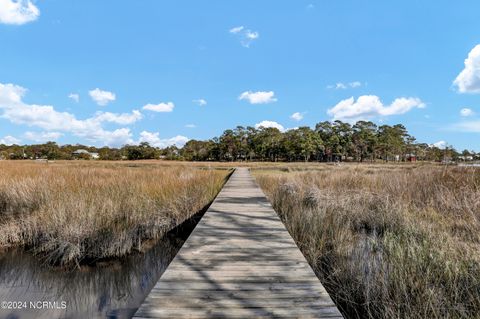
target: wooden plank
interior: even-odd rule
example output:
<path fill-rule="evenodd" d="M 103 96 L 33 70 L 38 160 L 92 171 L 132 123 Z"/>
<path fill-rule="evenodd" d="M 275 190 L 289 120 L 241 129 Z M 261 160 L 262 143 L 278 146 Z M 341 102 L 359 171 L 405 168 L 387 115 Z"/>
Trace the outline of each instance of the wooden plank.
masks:
<path fill-rule="evenodd" d="M 273 299 L 258 299 L 250 303 L 246 303 L 242 300 L 238 301 L 231 298 L 225 298 L 216 300 L 200 299 L 191 299 L 187 300 L 178 298 L 170 298 L 166 297 L 162 302 L 171 304 L 170 308 L 162 308 L 162 310 L 170 309 L 173 310 L 190 309 L 194 310 L 209 309 L 220 309 L 225 308 L 236 311 L 238 308 L 259 309 L 264 309 L 266 305 L 277 310 L 280 309 L 290 311 L 290 309 L 301 308 L 320 310 L 323 309 L 327 309 L 335 305 L 331 303 L 321 304 L 318 300 L 308 300 L 300 298 L 280 299 L 275 298 Z M 152 298 L 153 306 L 156 306 L 156 300 Z"/>
<path fill-rule="evenodd" d="M 307 292 L 314 293 L 321 292 L 312 288 L 313 282 L 239 282 L 241 281 L 224 283 L 220 285 L 213 283 L 204 282 L 200 283 L 183 281 L 184 282 L 160 282 L 158 288 L 163 294 L 167 289 L 176 290 L 203 290 L 208 291 L 212 290 L 223 291 L 247 291 L 256 290 L 268 292 L 273 292 L 281 290 L 292 289 L 301 290 Z M 151 292 L 155 292 L 157 288 L 153 288 Z"/>
<path fill-rule="evenodd" d="M 342 318 L 340 313 L 319 281 L 261 190 L 256 184 L 246 168 L 238 168 L 231 177 L 165 272 L 135 314 L 135 318 L 328 318 Z"/>
<path fill-rule="evenodd" d="M 256 273 L 260 274 L 276 272 L 277 273 L 288 271 L 293 271 L 291 272 L 299 271 L 303 271 L 305 266 L 302 264 L 298 265 L 278 266 L 274 264 L 253 265 L 244 263 L 246 264 L 240 265 L 235 265 L 229 264 L 225 265 L 221 265 L 210 267 L 206 267 L 202 266 L 201 268 L 203 271 L 230 272 L 228 273 L 239 272 L 248 272 L 253 274 Z M 186 265 L 172 265 L 170 269 L 177 271 L 190 271 L 193 267 Z"/>
<path fill-rule="evenodd" d="M 163 308 L 156 306 L 150 311 L 144 311 L 141 307 L 137 313 L 140 317 L 149 318 L 340 318 L 337 310 L 333 307 L 322 308 L 304 307 L 298 307 L 295 309 L 290 309 L 270 307 L 264 308 L 250 308 L 246 307 L 233 309 L 229 307 L 225 308 L 190 308 L 186 309 L 182 308 Z"/>
<path fill-rule="evenodd" d="M 262 290 L 239 290 L 235 291 L 233 290 L 229 291 L 221 290 L 203 290 L 199 291 L 191 290 L 187 291 L 181 290 L 169 290 L 164 292 L 168 294 L 168 298 L 175 297 L 181 297 L 187 299 L 225 299 L 226 297 L 236 299 L 250 298 L 255 300 L 260 299 L 288 299 L 292 298 L 315 299 L 322 299 L 322 297 L 327 296 L 328 298 L 328 294 L 326 291 L 320 292 L 289 290 L 291 291 L 277 290 L 273 296 L 269 293 Z M 163 298 L 162 294 L 152 294 L 151 298 Z M 156 288 L 156 291 L 160 291 L 160 288 Z"/>

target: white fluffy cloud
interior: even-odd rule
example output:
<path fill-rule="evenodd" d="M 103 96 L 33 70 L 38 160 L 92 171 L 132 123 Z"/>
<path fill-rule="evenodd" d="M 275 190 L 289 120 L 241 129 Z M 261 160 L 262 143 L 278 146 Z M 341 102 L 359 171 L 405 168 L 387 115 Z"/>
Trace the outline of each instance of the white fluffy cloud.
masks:
<path fill-rule="evenodd" d="M 355 82 L 345 83 L 339 82 L 334 85 L 328 85 L 327 88 L 330 89 L 340 89 L 357 88 L 363 85 L 362 84 L 362 83 L 358 81 L 353 81 Z"/>
<path fill-rule="evenodd" d="M 113 93 L 108 91 L 101 90 L 97 88 L 88 92 L 90 96 L 94 102 L 101 106 L 105 106 L 111 102 L 115 101 L 117 96 Z"/>
<path fill-rule="evenodd" d="M 68 99 L 69 98 L 77 103 L 78 103 L 80 99 L 80 95 L 75 93 L 72 93 L 68 95 Z"/>
<path fill-rule="evenodd" d="M 121 128 L 111 131 L 104 129 L 102 125 L 103 122 L 109 122 L 119 124 L 132 123 L 142 118 L 140 112 L 134 111 L 130 114 L 125 114 L 105 113 L 99 112 L 93 117 L 82 120 L 76 118 L 73 114 L 66 112 L 60 112 L 55 110 L 53 106 L 44 105 L 28 104 L 23 102 L 22 98 L 26 92 L 25 88 L 11 84 L 4 84 L 0 83 L 0 117 L 8 120 L 13 123 L 39 128 L 49 132 L 59 132 L 70 133 L 76 136 L 84 138 L 89 141 L 106 145 L 117 146 L 133 142 L 132 134 L 129 128 Z"/>
<path fill-rule="evenodd" d="M 15 144 L 19 145 L 18 144 L 22 141 L 12 136 L 8 135 L 3 138 L 0 139 L 0 146 L 1 144 L 9 146 Z"/>
<path fill-rule="evenodd" d="M 480 93 L 480 44 L 474 47 L 470 52 L 464 62 L 465 67 L 453 82 L 455 86 L 457 86 L 459 93 Z"/>
<path fill-rule="evenodd" d="M 464 117 L 468 117 L 474 115 L 474 111 L 472 109 L 468 108 L 462 108 L 460 111 L 460 115 Z"/>
<path fill-rule="evenodd" d="M 96 142 L 101 142 L 105 145 L 114 146 L 121 146 L 127 144 L 132 144 L 133 140 L 132 139 L 132 134 L 129 128 L 120 128 L 112 131 L 102 130 L 95 135 L 93 134 L 86 138 Z"/>
<path fill-rule="evenodd" d="M 251 29 L 247 29 L 243 26 L 238 26 L 230 29 L 229 32 L 236 35 L 239 39 L 242 46 L 248 48 L 249 48 L 253 41 L 259 38 L 259 32 L 250 30 Z"/>
<path fill-rule="evenodd" d="M 255 128 L 258 129 L 262 127 L 267 128 L 276 128 L 281 131 L 285 131 L 285 128 L 280 124 L 274 121 L 271 121 L 265 120 L 255 124 Z"/>
<path fill-rule="evenodd" d="M 42 143 L 50 141 L 55 141 L 59 139 L 63 134 L 59 132 L 35 132 L 27 131 L 24 135 L 25 138 L 39 143 Z"/>
<path fill-rule="evenodd" d="M 140 134 L 139 144 L 141 142 L 147 142 L 152 146 L 163 148 L 165 147 L 174 145 L 178 147 L 182 147 L 185 143 L 189 141 L 189 138 L 180 135 L 167 139 L 161 139 L 158 132 L 154 132 L 142 131 Z"/>
<path fill-rule="evenodd" d="M 137 110 L 133 110 L 132 113 L 120 113 L 122 114 L 107 112 L 97 112 L 94 117 L 93 120 L 101 122 L 107 122 L 119 124 L 124 125 L 135 123 L 143 118 L 143 115 Z"/>
<path fill-rule="evenodd" d="M 195 99 L 197 100 L 193 100 L 192 102 L 200 106 L 204 106 L 207 105 L 207 101 L 204 99 Z"/>
<path fill-rule="evenodd" d="M 245 37 L 249 40 L 254 40 L 258 38 L 259 37 L 259 33 L 256 31 L 246 30 Z"/>
<path fill-rule="evenodd" d="M 338 104 L 328 110 L 327 113 L 332 116 L 334 120 L 340 120 L 353 121 L 372 118 L 378 116 L 385 116 L 403 114 L 414 108 L 424 108 L 425 104 L 418 98 L 411 97 L 407 98 L 404 97 L 395 99 L 390 105 L 384 105 L 378 96 L 372 95 L 365 95 L 360 97 L 355 101 L 354 97 L 340 101 Z"/>
<path fill-rule="evenodd" d="M 241 100 L 246 100 L 250 102 L 248 103 L 255 104 L 263 104 L 272 103 L 277 101 L 277 98 L 275 98 L 275 93 L 272 91 L 257 91 L 259 92 L 246 91 L 241 94 L 238 99 Z"/>
<path fill-rule="evenodd" d="M 21 25 L 35 20 L 39 17 L 40 13 L 39 9 L 29 0 L 0 0 L 0 23 L 6 24 Z"/>
<path fill-rule="evenodd" d="M 144 106 L 143 107 L 144 110 L 147 110 L 155 112 L 172 112 L 174 108 L 174 103 L 170 102 L 166 102 L 168 103 L 150 104 L 150 103 Z"/>
<path fill-rule="evenodd" d="M 229 30 L 230 33 L 236 34 L 242 31 L 243 29 L 244 31 L 244 26 L 237 26 L 239 27 L 234 27 Z"/>
<path fill-rule="evenodd" d="M 301 121 L 304 117 L 304 115 L 303 114 L 299 112 L 297 112 L 293 113 L 290 117 L 292 119 L 296 121 Z"/>
<path fill-rule="evenodd" d="M 440 140 L 442 141 L 435 142 L 437 143 L 430 144 L 430 147 L 436 147 L 442 149 L 443 149 L 448 145 L 446 141 Z"/>
<path fill-rule="evenodd" d="M 4 84 L 0 83 L 0 107 L 12 104 L 16 104 L 21 103 L 22 96 L 26 93 L 26 89 L 20 86 L 12 84 Z"/>

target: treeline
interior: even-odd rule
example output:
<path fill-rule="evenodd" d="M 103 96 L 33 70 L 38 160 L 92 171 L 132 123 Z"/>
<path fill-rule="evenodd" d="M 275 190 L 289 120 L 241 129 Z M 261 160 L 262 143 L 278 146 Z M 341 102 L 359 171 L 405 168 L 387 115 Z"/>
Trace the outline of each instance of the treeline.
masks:
<path fill-rule="evenodd" d="M 127 145 L 121 148 L 103 147 L 100 148 L 78 144 L 74 145 L 67 144 L 61 146 L 54 142 L 48 142 L 43 144 L 27 145 L 12 145 L 8 146 L 0 144 L 0 159 L 12 159 L 16 160 L 23 159 L 36 159 L 59 160 L 89 159 L 112 160 L 129 160 L 152 159 L 159 159 L 165 151 L 151 146 L 147 143 L 142 143 L 139 145 Z M 178 149 L 175 148 L 175 153 L 178 154 Z M 85 152 L 77 152 L 80 150 Z"/>
<path fill-rule="evenodd" d="M 402 161 L 417 160 L 440 161 L 473 160 L 477 155 L 474 151 L 464 150 L 461 154 L 451 147 L 440 148 L 426 143 L 420 143 L 411 135 L 403 125 L 399 124 L 391 126 L 387 125 L 378 126 L 370 121 L 359 121 L 353 125 L 340 121 L 325 121 L 316 124 L 315 128 L 303 127 L 282 132 L 275 128 L 257 128 L 239 126 L 232 130 L 227 130 L 219 137 L 206 141 L 191 140 L 181 149 L 180 156 L 186 160 L 203 161 L 213 160 L 228 161 L 244 160 L 255 161 L 373 161 L 381 160 L 388 161 Z"/>
<path fill-rule="evenodd" d="M 259 128 L 238 126 L 234 129 L 225 130 L 222 135 L 206 141 L 190 140 L 181 149 L 174 146 L 161 149 L 144 142 L 139 145 L 126 145 L 121 148 L 104 147 L 100 148 L 81 145 L 64 145 L 60 146 L 53 142 L 38 145 L 12 146 L 0 145 L 0 159 L 84 159 L 92 158 L 104 160 L 126 160 L 157 159 L 199 161 L 360 161 L 411 161 L 416 160 L 437 161 L 478 160 L 480 155 L 466 149 L 460 153 L 451 147 L 440 148 L 429 144 L 417 142 L 402 124 L 378 126 L 371 121 L 359 121 L 353 125 L 340 121 L 316 123 L 315 128 L 301 127 L 283 132 L 275 128 Z M 88 152 L 78 153 L 79 149 Z"/>

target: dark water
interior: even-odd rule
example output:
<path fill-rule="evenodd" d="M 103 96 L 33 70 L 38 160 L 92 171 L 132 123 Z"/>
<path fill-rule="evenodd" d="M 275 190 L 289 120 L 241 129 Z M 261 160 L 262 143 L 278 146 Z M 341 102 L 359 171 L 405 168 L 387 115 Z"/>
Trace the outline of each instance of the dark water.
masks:
<path fill-rule="evenodd" d="M 38 258 L 20 249 L 13 250 L 0 254 L 0 303 L 8 301 L 27 303 L 21 305 L 24 309 L 1 309 L 6 305 L 0 304 L 0 318 L 53 318 L 130 318 L 138 308 L 180 248 L 201 216 L 197 216 L 179 228 L 171 232 L 161 241 L 145 253 L 137 253 L 122 259 L 113 261 L 92 267 L 83 267 L 79 270 L 67 271 L 49 268 L 39 262 Z M 42 304 L 43 300 L 51 304 Z"/>

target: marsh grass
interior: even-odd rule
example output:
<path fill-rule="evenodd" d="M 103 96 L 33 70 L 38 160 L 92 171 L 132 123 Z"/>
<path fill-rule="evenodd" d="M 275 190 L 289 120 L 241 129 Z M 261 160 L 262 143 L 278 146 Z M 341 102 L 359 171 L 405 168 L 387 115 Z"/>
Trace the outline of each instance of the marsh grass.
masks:
<path fill-rule="evenodd" d="M 168 231 L 199 211 L 213 199 L 221 188 L 229 171 L 203 170 L 181 166 L 143 165 L 131 166 L 127 164 L 61 163 L 50 164 L 27 162 L 6 162 L 0 162 L 0 247 L 23 246 L 38 254 L 47 264 L 69 266 L 92 262 L 99 259 L 122 256 L 136 250 L 141 250 L 144 242 L 158 240 Z"/>
<path fill-rule="evenodd" d="M 422 166 L 405 166 L 393 167 L 369 165 L 363 166 L 348 165 L 320 171 L 287 173 L 268 171 L 255 171 L 257 180 L 266 193 L 297 243 L 338 306 L 348 318 L 480 318 L 480 170 L 472 168 L 449 168 Z"/>

